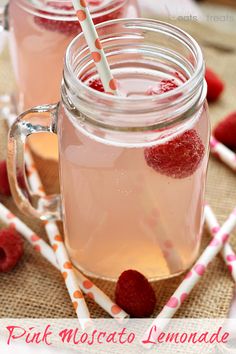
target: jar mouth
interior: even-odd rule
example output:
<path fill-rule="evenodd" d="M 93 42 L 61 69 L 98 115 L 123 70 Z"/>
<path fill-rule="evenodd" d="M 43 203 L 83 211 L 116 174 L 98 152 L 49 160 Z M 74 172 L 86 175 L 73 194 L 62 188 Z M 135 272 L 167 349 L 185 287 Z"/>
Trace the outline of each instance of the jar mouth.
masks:
<path fill-rule="evenodd" d="M 66 51 L 64 71 L 64 80 L 62 96 L 67 96 L 64 101 L 69 102 L 70 108 L 75 107 L 82 111 L 90 112 L 89 105 L 93 105 L 96 101 L 96 109 L 106 114 L 113 113 L 119 115 L 125 112 L 133 117 L 138 114 L 148 115 L 155 112 L 156 116 L 154 120 L 150 121 L 150 127 L 159 125 L 162 126 L 173 122 L 173 108 L 175 112 L 175 117 L 178 121 L 186 119 L 193 114 L 194 109 L 204 102 L 206 94 L 206 89 L 204 85 L 204 71 L 205 67 L 202 52 L 197 42 L 188 34 L 177 27 L 161 21 L 145 19 L 119 19 L 96 25 L 97 30 L 109 63 L 113 70 L 116 55 L 118 57 L 122 51 L 128 62 L 131 56 L 141 48 L 148 58 L 152 58 L 161 53 L 161 60 L 167 60 L 178 68 L 178 60 L 182 66 L 186 66 L 186 81 L 173 90 L 165 92 L 159 95 L 149 95 L 136 98 L 134 97 L 113 96 L 94 90 L 84 83 L 85 77 L 89 71 L 96 70 L 91 58 L 83 33 L 79 34 L 70 44 Z M 127 120 L 122 120 L 116 119 L 116 124 L 127 125 Z M 170 49 L 168 45 L 169 41 L 173 41 L 173 45 Z M 183 50 L 183 54 L 177 52 L 182 45 Z M 141 127 L 141 119 L 137 127 Z M 132 121 L 128 122 L 133 126 Z M 148 129 L 147 124 L 145 124 L 146 129 Z M 172 113 L 169 111 L 172 107 Z M 116 42 L 120 43 L 116 46 Z M 86 73 L 85 67 L 88 69 Z"/>
<path fill-rule="evenodd" d="M 39 17 L 56 20 L 71 21 L 79 21 L 75 15 L 75 11 L 72 4 L 72 0 L 52 0 L 45 2 L 45 0 L 19 0 L 17 5 L 23 7 L 27 11 Z M 116 11 L 123 7 L 128 0 L 101 0 L 96 2 L 92 2 L 88 5 L 92 16 L 95 20 L 98 17 L 105 16 L 112 12 Z"/>

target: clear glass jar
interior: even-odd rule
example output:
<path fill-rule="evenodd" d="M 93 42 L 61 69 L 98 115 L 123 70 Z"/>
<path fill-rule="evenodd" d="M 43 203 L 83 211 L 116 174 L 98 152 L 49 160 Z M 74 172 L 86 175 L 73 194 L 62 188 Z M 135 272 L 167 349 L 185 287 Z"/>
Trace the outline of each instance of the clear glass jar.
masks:
<path fill-rule="evenodd" d="M 9 165 L 12 174 L 12 155 L 22 138 L 22 123 L 26 135 L 41 131 L 52 131 L 58 133 L 61 194 L 66 246 L 75 265 L 87 274 L 102 278 L 116 280 L 122 271 L 132 268 L 142 272 L 151 280 L 171 277 L 185 271 L 195 260 L 198 254 L 202 234 L 204 198 L 208 156 L 209 134 L 209 122 L 206 100 L 206 84 L 204 80 L 204 63 L 200 47 L 189 35 L 175 27 L 161 22 L 141 19 L 105 22 L 97 27 L 114 76 L 118 81 L 121 96 L 110 96 L 89 87 L 89 83 L 98 77 L 82 34 L 73 40 L 67 50 L 62 88 L 62 98 L 59 105 L 44 107 L 25 113 L 12 129 L 9 142 Z M 42 211 L 42 202 L 34 204 L 34 210 L 25 196 L 10 177 L 13 194 L 18 205 L 42 218 L 55 217 L 55 211 L 51 210 L 53 203 Z M 33 113 L 40 110 L 45 120 L 45 111 L 50 111 L 50 117 L 47 123 Z M 174 84 L 176 89 L 170 90 L 169 86 Z M 18 168 L 24 168 L 19 163 Z"/>
<path fill-rule="evenodd" d="M 15 100 L 17 103 L 17 109 L 19 113 L 35 105 L 43 104 L 49 102 L 57 102 L 60 98 L 60 86 L 62 78 L 63 64 L 63 60 L 67 46 L 76 35 L 81 32 L 81 28 L 70 0 L 62 1 L 54 0 L 46 2 L 42 0 L 9 0 L 9 23 L 11 55 L 17 86 L 17 91 Z M 95 24 L 114 19 L 132 17 L 138 17 L 138 8 L 136 0 L 89 0 L 90 6 L 92 16 Z M 57 153 L 57 139 L 46 135 L 44 137 L 34 138 L 33 148 L 36 150 L 43 148 L 48 151 L 47 157 L 56 157 Z"/>

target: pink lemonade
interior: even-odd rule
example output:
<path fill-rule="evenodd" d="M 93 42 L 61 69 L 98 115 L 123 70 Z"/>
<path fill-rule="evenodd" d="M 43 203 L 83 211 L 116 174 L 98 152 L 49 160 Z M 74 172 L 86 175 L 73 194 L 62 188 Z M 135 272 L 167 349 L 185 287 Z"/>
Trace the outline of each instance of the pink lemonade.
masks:
<path fill-rule="evenodd" d="M 22 137 L 45 131 L 51 131 L 58 135 L 61 196 L 51 196 L 46 198 L 30 198 L 30 193 L 20 193 L 20 187 L 15 184 L 16 177 L 10 179 L 16 203 L 28 213 L 45 220 L 63 220 L 66 246 L 72 262 L 86 274 L 115 281 L 124 270 L 133 269 L 141 272 L 150 280 L 169 278 L 187 270 L 197 258 L 199 249 L 204 218 L 204 199 L 209 148 L 210 127 L 206 99 L 207 86 L 204 77 L 204 62 L 202 52 L 196 41 L 181 29 L 163 22 L 138 18 L 104 22 L 97 26 L 98 35 L 101 39 L 112 73 L 118 84 L 118 95 L 105 94 L 82 32 L 71 42 L 66 51 L 60 103 L 46 106 L 43 112 L 39 107 L 28 111 L 14 124 L 22 129 L 15 129 L 9 142 L 10 167 L 17 165 L 10 171 L 13 176 L 23 159 L 16 147 L 22 145 Z"/>
<path fill-rule="evenodd" d="M 64 57 L 67 46 L 76 35 L 81 32 L 81 28 L 74 14 L 74 10 L 69 0 L 65 1 L 19 0 L 10 0 L 9 15 L 11 56 L 18 90 L 16 99 L 19 113 L 34 106 L 59 101 Z M 125 17 L 138 17 L 138 12 L 136 0 L 88 0 L 90 8 L 95 24 L 113 19 Z M 36 151 L 39 149 L 46 149 L 49 157 L 55 157 L 57 148 L 57 138 L 46 134 L 34 137 L 34 147 Z"/>
<path fill-rule="evenodd" d="M 60 163 L 60 173 L 63 201 L 63 213 L 66 245 L 74 264 L 88 274 L 108 279 L 116 279 L 124 270 L 133 269 L 140 271 L 150 279 L 166 278 L 180 273 L 187 269 L 196 259 L 199 250 L 203 221 L 203 211 L 205 184 L 208 156 L 209 126 L 206 106 L 204 106 L 193 116 L 181 132 L 170 135 L 158 141 L 139 144 L 132 143 L 131 136 L 128 144 L 124 143 L 117 138 L 117 142 L 109 136 L 109 131 L 90 133 L 83 123 L 76 122 L 64 106 L 61 110 L 59 117 Z M 113 73 L 118 82 L 120 95 L 131 98 L 141 98 L 151 95 L 160 95 L 181 85 L 181 79 L 178 75 L 173 78 L 157 71 L 144 72 L 143 69 L 120 69 Z M 86 83 L 94 88 L 94 80 Z"/>

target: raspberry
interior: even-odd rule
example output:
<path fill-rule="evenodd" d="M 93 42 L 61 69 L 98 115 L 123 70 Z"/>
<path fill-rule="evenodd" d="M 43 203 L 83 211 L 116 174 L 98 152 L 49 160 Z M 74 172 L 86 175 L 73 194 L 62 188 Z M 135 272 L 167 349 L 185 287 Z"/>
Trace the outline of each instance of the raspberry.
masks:
<path fill-rule="evenodd" d="M 92 6 L 98 6 L 102 4 L 103 0 L 87 0 L 87 3 Z"/>
<path fill-rule="evenodd" d="M 211 70 L 212 69 L 207 68 L 206 70 L 205 77 L 207 84 L 208 88 L 207 93 L 207 99 L 209 102 L 213 102 L 219 99 L 220 96 L 224 90 L 224 84 L 220 78 L 218 77 L 216 73 Z"/>
<path fill-rule="evenodd" d="M 46 4 L 46 5 L 55 8 L 53 9 L 62 10 L 68 11 L 73 10 L 73 8 L 72 4 L 70 4 L 66 2 L 64 2 L 64 5 L 62 2 L 48 1 Z"/>
<path fill-rule="evenodd" d="M 142 274 L 137 271 L 133 270 L 128 270 L 123 272 L 120 276 L 116 285 L 115 296 L 116 303 L 128 313 L 132 317 L 137 317 L 135 318 L 144 317 L 149 317 L 153 312 L 155 307 L 156 301 L 156 297 L 153 289 L 148 281 Z"/>
<path fill-rule="evenodd" d="M 78 20 L 67 21 L 61 20 L 56 20 L 52 18 L 47 18 L 39 16 L 34 16 L 34 20 L 37 25 L 47 30 L 55 32 L 59 32 L 66 35 L 76 35 L 81 32 L 81 28 L 80 24 Z M 97 16 L 93 21 L 95 25 L 96 24 L 115 19 L 124 17 L 122 15 L 123 9 L 121 8 L 101 16 Z M 48 0 L 47 5 L 55 9 L 68 11 L 73 10 L 73 6 L 65 3 L 64 4 L 59 2 L 57 3 Z M 95 6 L 99 6 L 102 4 L 102 0 L 87 0 L 88 5 L 95 7 Z M 42 15 L 47 15 L 49 16 L 53 14 L 46 11 L 40 11 Z"/>
<path fill-rule="evenodd" d="M 164 144 L 154 146 L 144 149 L 144 155 L 148 166 L 152 168 L 156 171 L 167 176 L 174 178 L 179 178 L 179 179 L 188 177 L 194 173 L 197 169 L 200 163 L 203 158 L 205 151 L 204 146 L 199 136 L 194 129 L 187 131 L 173 139 Z"/>
<path fill-rule="evenodd" d="M 8 178 L 7 172 L 7 168 L 6 161 L 4 160 L 0 162 L 0 194 L 7 196 L 10 196 L 11 194 Z"/>
<path fill-rule="evenodd" d="M 174 79 L 163 79 L 158 86 L 159 87 L 151 87 L 147 90 L 146 94 L 148 95 L 152 95 L 163 94 L 163 93 L 171 91 L 178 87 Z"/>
<path fill-rule="evenodd" d="M 7 272 L 13 269 L 21 258 L 23 254 L 23 242 L 21 237 L 11 226 L 10 228 L 6 228 L 1 230 L 0 233 L 0 272 Z"/>
<path fill-rule="evenodd" d="M 172 80 L 162 80 L 160 84 L 161 93 L 165 93 L 166 92 L 171 91 L 179 86 L 176 84 L 174 79 L 170 79 Z"/>
<path fill-rule="evenodd" d="M 100 79 L 94 79 L 90 81 L 89 82 L 89 87 L 93 89 L 101 92 L 105 92 L 103 85 Z"/>
<path fill-rule="evenodd" d="M 222 143 L 230 148 L 230 149 L 235 150 L 236 148 L 236 111 L 230 114 L 219 123 L 214 130 L 213 135 L 214 133 L 215 138 Z"/>
<path fill-rule="evenodd" d="M 47 30 L 55 32 L 59 32 L 68 35 L 75 35 L 81 32 L 81 27 L 79 23 L 79 21 L 70 21 L 56 20 L 52 18 L 51 19 L 43 17 L 37 16 L 35 16 L 34 19 L 35 23 L 41 27 Z M 58 10 L 63 10 L 68 11 L 73 9 L 72 5 L 57 3 L 49 1 L 47 5 L 52 7 Z M 42 15 L 51 15 L 51 13 L 44 11 L 40 11 Z"/>
<path fill-rule="evenodd" d="M 5 160 L 4 160 L 0 162 L 0 194 L 7 196 L 10 196 L 11 194 L 7 171 L 7 165 Z M 18 171 L 17 178 L 19 186 L 24 190 L 26 189 L 25 181 L 24 180 L 24 176 L 22 171 Z"/>
<path fill-rule="evenodd" d="M 79 22 L 72 21 L 68 21 L 54 20 L 41 17 L 35 17 L 35 23 L 40 26 L 47 30 L 55 32 L 56 31 L 62 33 L 66 35 L 75 35 L 81 32 L 81 28 Z"/>

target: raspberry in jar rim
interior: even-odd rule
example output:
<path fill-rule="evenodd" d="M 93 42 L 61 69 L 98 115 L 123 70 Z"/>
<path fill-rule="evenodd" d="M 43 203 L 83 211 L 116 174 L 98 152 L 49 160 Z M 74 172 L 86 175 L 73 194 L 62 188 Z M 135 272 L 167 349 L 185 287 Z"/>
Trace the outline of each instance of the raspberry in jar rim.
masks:
<path fill-rule="evenodd" d="M 79 21 L 75 15 L 75 11 L 72 4 L 72 0 L 19 0 L 17 3 L 18 6 L 31 13 L 38 16 L 50 19 L 52 18 L 56 20 L 61 19 L 65 21 L 68 20 Z M 125 5 L 128 0 L 87 0 L 93 19 L 95 19 L 98 17 L 104 16 L 120 9 Z"/>

